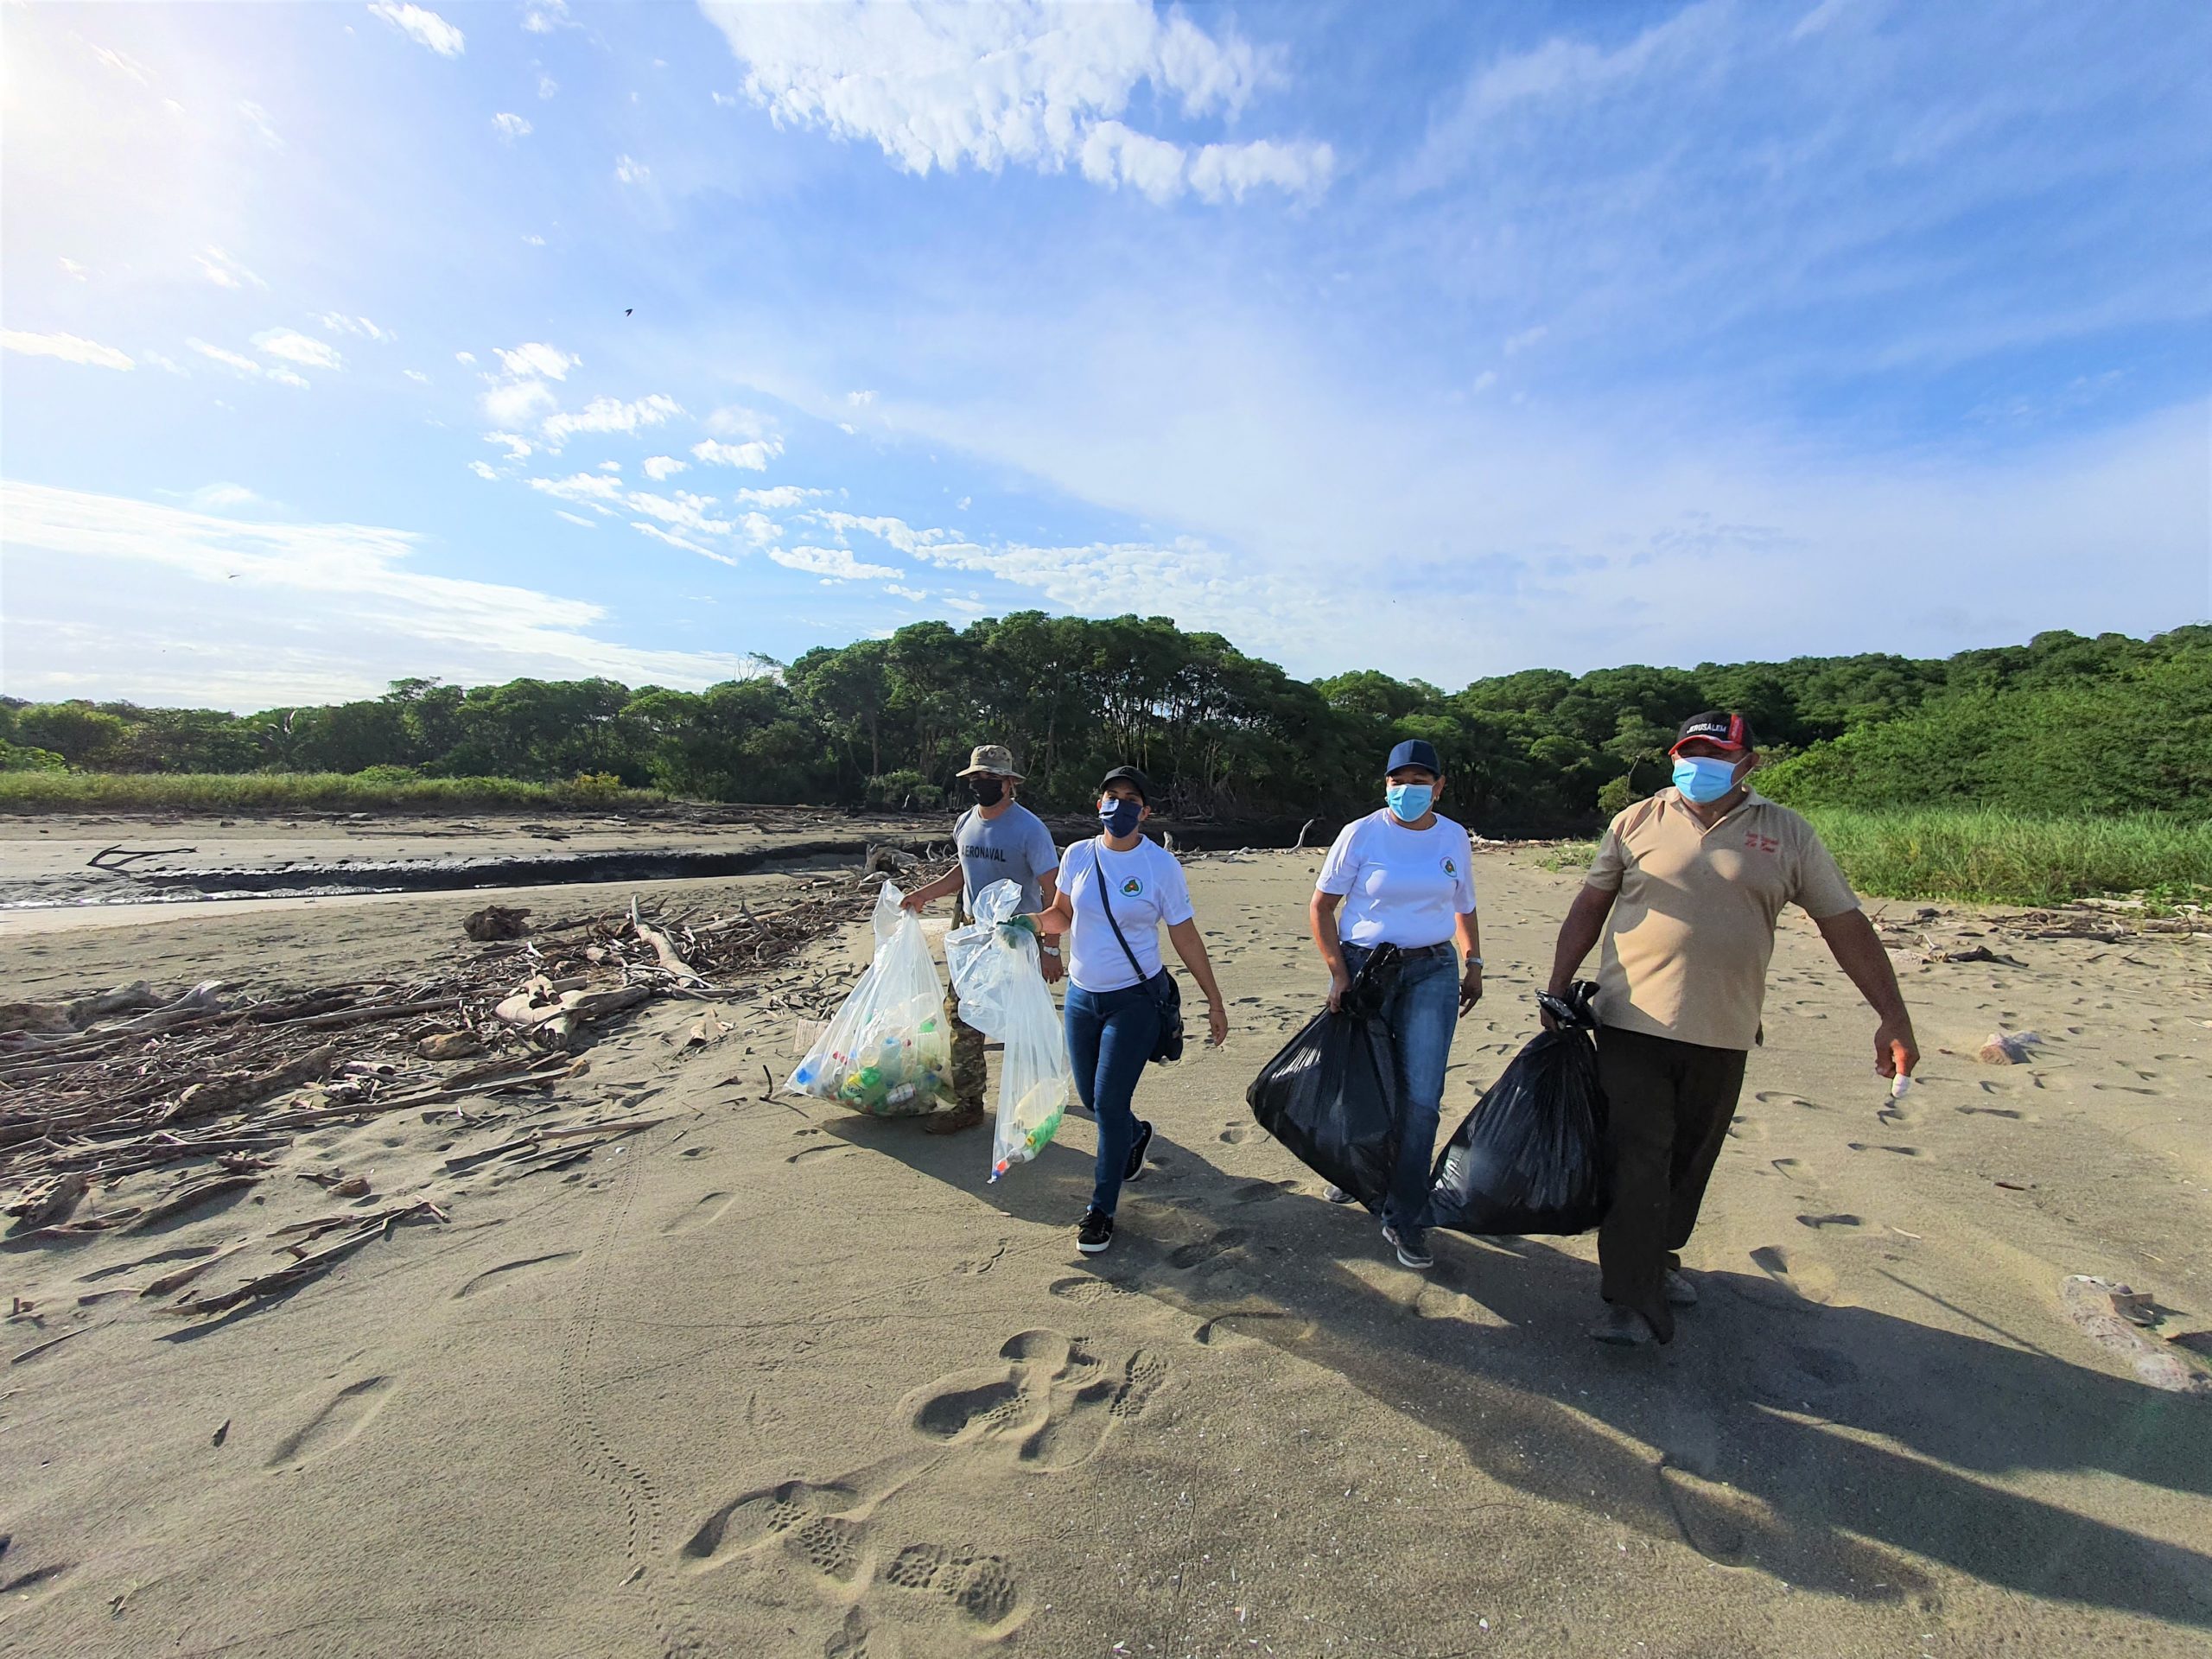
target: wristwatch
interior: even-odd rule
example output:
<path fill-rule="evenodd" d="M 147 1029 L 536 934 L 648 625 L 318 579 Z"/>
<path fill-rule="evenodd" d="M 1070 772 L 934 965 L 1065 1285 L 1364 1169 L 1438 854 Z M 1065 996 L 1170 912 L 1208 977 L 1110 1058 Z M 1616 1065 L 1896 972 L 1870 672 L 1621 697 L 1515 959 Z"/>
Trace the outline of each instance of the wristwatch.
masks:
<path fill-rule="evenodd" d="M 1483 969 L 1485 964 L 1483 957 L 1479 956 L 1475 956 L 1466 958 L 1466 963 L 1469 967 L 1478 969 Z"/>

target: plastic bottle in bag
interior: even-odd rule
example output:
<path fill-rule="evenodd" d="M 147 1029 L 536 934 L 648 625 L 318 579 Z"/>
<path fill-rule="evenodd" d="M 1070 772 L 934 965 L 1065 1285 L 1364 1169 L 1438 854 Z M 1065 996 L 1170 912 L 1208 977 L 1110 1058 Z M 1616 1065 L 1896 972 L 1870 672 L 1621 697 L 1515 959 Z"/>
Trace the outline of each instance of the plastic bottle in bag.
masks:
<path fill-rule="evenodd" d="M 1539 1001 L 1559 1028 L 1541 1032 L 1518 1053 L 1446 1144 L 1433 1171 L 1431 1224 L 1476 1235 L 1575 1234 L 1599 1224 L 1610 1203 L 1611 1180 L 1606 1150 L 1606 1105 L 1599 1084 L 1593 1039 L 1595 983 L 1579 982 L 1566 999 L 1540 993 Z"/>
<path fill-rule="evenodd" d="M 917 1115 L 951 1101 L 950 1034 L 943 1016 L 944 988 L 918 918 L 904 910 L 899 888 L 887 880 L 879 894 L 872 917 L 877 947 L 870 966 L 786 1083 L 786 1091 L 835 1102 L 878 1116 Z"/>
<path fill-rule="evenodd" d="M 1035 1158 L 1053 1137 L 1063 1118 L 1072 1081 L 1059 1017 L 1039 970 L 1037 943 L 1020 930 L 1003 931 L 1000 925 L 1018 913 L 1021 893 L 1017 884 L 1007 880 L 988 886 L 974 900 L 976 923 L 946 936 L 947 958 L 963 1021 L 1004 1044 L 990 1179 L 995 1181 L 1014 1166 Z"/>

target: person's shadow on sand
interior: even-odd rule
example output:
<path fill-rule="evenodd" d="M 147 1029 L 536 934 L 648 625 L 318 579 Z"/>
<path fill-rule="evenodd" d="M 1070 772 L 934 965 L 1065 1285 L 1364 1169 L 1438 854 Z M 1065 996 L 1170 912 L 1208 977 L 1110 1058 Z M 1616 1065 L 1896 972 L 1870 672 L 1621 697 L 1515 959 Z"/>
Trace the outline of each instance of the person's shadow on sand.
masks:
<path fill-rule="evenodd" d="M 1597 1300 L 1594 1268 L 1536 1239 L 1477 1240 L 1436 1231 L 1438 1265 L 1397 1301 L 1343 1263 L 1388 1261 L 1371 1217 L 1288 1190 L 1287 1183 L 1233 1177 L 1163 1137 L 1154 1143 L 1160 1166 L 1126 1193 L 1113 1250 L 1094 1261 L 1074 1253 L 1071 1227 L 1090 1192 L 1090 1158 L 1062 1145 L 976 1195 L 1011 1217 L 1068 1230 L 1070 1265 L 1192 1315 L 1199 1341 L 1226 1329 L 1277 1345 L 1455 1440 L 1489 1477 L 1796 1585 L 1867 1600 L 1929 1597 L 1933 1587 L 1891 1544 L 2012 1591 L 2212 1627 L 2212 1557 L 1976 1479 L 2024 1471 L 2095 1471 L 2197 1497 L 2212 1497 L 2212 1412 L 2207 1403 L 2090 1370 L 2028 1345 L 1944 1331 L 1866 1308 L 1814 1305 L 1770 1279 L 1719 1271 L 1700 1274 L 1704 1297 L 1669 1348 L 1622 1351 L 1590 1344 L 1580 1328 Z M 824 1127 L 965 1191 L 977 1186 L 975 1138 L 930 1139 L 904 1125 L 854 1117 Z M 1462 1294 L 1503 1323 L 1450 1317 Z M 1891 1277 L 1939 1304 L 1901 1268 Z M 1306 1173 L 1285 1154 L 1282 1177 Z"/>

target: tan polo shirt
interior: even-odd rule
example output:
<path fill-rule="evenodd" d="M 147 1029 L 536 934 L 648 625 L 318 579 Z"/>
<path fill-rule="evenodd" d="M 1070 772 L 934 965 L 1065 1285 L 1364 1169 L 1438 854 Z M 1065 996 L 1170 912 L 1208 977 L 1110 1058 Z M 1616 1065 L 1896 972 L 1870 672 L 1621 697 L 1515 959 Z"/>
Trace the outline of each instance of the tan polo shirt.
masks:
<path fill-rule="evenodd" d="M 1671 787 L 1630 807 L 1613 819 L 1586 878 L 1589 886 L 1618 894 L 1603 938 L 1597 1007 L 1601 1024 L 1707 1046 L 1747 1050 L 1758 1039 L 1766 974 L 1780 911 L 1793 901 L 1820 920 L 1859 908 L 1859 900 L 1814 829 L 1802 816 L 1752 791 L 1720 822 L 1707 830 Z"/>

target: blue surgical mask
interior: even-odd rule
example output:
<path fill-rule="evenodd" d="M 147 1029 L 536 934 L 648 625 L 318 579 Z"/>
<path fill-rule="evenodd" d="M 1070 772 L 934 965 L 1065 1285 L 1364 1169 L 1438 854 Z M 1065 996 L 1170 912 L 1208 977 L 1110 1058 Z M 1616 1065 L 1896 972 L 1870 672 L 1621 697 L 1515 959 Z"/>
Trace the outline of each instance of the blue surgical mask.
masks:
<path fill-rule="evenodd" d="M 1106 833 L 1116 839 L 1125 838 L 1137 830 L 1142 810 L 1142 804 L 1138 800 L 1122 798 L 1109 797 L 1102 798 L 1099 806 L 1099 819 Z"/>
<path fill-rule="evenodd" d="M 1392 784 L 1386 787 L 1386 800 L 1392 813 L 1403 823 L 1415 823 L 1430 810 L 1434 797 L 1433 785 L 1412 784 Z"/>
<path fill-rule="evenodd" d="M 1724 798 L 1736 786 L 1735 763 L 1712 757 L 1677 757 L 1673 765 L 1673 782 L 1684 798 L 1698 804 L 1708 804 Z"/>

